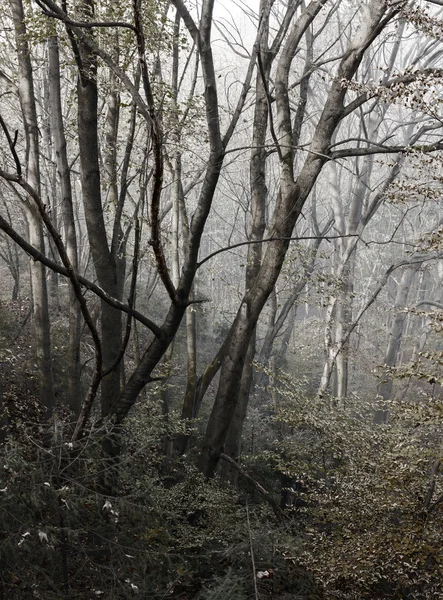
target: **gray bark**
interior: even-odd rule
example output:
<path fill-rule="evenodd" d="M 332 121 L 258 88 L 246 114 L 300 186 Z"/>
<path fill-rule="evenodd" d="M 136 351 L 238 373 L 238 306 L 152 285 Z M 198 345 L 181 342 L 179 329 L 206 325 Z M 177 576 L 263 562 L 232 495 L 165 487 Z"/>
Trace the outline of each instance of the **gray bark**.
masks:
<path fill-rule="evenodd" d="M 104 219 L 99 161 L 98 121 L 97 58 L 81 40 L 78 45 L 78 62 L 79 72 L 77 88 L 78 100 L 78 137 L 81 171 L 82 197 L 89 242 L 95 270 L 99 284 L 107 293 L 120 300 L 122 296 L 122 284 L 115 257 L 109 248 Z M 119 355 L 122 341 L 122 322 L 121 313 L 102 301 L 101 306 L 101 330 L 103 361 L 103 369 L 106 370 L 114 365 Z M 120 368 L 118 364 L 101 382 L 101 397 L 102 415 L 107 416 L 118 401 L 120 389 Z M 88 12 L 93 13 L 93 0 L 83 0 L 82 7 Z"/>
<path fill-rule="evenodd" d="M 268 95 L 266 87 L 269 80 L 270 71 L 275 53 L 268 47 L 269 25 L 269 12 L 265 12 L 268 0 L 261 0 L 259 8 L 262 19 L 263 34 L 261 39 L 258 57 L 259 65 L 256 77 L 256 89 L 253 125 L 252 148 L 250 163 L 251 210 L 252 216 L 251 229 L 248 237 L 249 241 L 258 242 L 263 239 L 266 226 L 266 201 L 267 197 L 266 174 L 266 141 L 268 121 Z M 250 392 L 253 379 L 253 360 L 255 355 L 256 333 L 255 328 L 250 338 L 240 379 L 240 388 L 237 405 L 230 424 L 225 443 L 225 453 L 236 461 L 240 457 L 241 439 L 244 422 L 246 418 Z M 249 289 L 254 283 L 260 268 L 262 256 L 262 244 L 258 243 L 249 244 L 246 263 L 245 290 Z M 238 477 L 238 471 L 227 462 L 222 465 L 222 478 L 235 484 Z"/>

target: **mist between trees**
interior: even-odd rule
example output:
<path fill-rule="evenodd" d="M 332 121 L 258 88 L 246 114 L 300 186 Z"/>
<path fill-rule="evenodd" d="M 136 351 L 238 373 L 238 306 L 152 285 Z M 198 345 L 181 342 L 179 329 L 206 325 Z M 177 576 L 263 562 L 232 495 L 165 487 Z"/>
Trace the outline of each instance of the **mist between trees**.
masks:
<path fill-rule="evenodd" d="M 443 598 L 441 513 L 443 249 L 442 68 L 443 2 L 390 0 L 261 0 L 256 2 L 64 0 L 8 0 L 1 13 L 0 56 L 0 337 L 0 597 L 16 599 L 41 598 L 325 599 Z"/>

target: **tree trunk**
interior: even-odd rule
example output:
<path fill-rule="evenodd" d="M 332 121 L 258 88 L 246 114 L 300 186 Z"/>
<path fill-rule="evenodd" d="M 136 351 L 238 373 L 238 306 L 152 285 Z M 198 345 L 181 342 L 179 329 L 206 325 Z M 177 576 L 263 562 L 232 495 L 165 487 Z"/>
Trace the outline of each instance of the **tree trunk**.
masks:
<path fill-rule="evenodd" d="M 400 281 L 398 285 L 393 309 L 395 313 L 389 333 L 387 349 L 383 363 L 388 367 L 395 367 L 400 350 L 402 337 L 406 320 L 407 314 L 405 310 L 409 293 L 415 274 L 420 266 L 418 262 L 417 264 L 408 266 L 404 270 Z M 375 424 L 387 423 L 389 414 L 387 403 L 391 397 L 393 382 L 392 378 L 388 374 L 380 383 L 377 390 L 377 395 L 381 398 L 382 408 L 375 411 L 374 420 Z"/>
<path fill-rule="evenodd" d="M 186 334 L 187 356 L 187 381 L 181 416 L 186 425 L 190 424 L 192 419 L 196 417 L 195 410 L 195 406 L 197 389 L 197 348 L 196 344 L 197 340 L 197 326 L 195 312 L 195 308 L 191 305 L 186 312 Z M 186 432 L 177 436 L 176 443 L 176 450 L 180 455 L 185 453 L 190 435 Z"/>
<path fill-rule="evenodd" d="M 28 183 L 35 189 L 40 192 L 39 137 L 30 53 L 27 37 L 22 0 L 10 0 L 15 31 L 15 35 L 19 68 L 19 95 L 26 137 L 26 174 Z M 45 411 L 45 417 L 49 418 L 53 412 L 55 401 L 53 382 L 48 299 L 45 268 L 40 262 L 31 261 L 31 278 L 33 302 L 36 354 L 40 387 L 40 398 Z M 32 200 L 28 199 L 26 206 L 26 214 L 28 222 L 30 243 L 44 254 L 44 242 L 42 224 L 36 209 L 32 204 Z"/>
<path fill-rule="evenodd" d="M 67 254 L 74 271 L 79 273 L 77 242 L 73 204 L 72 190 L 62 112 L 60 77 L 60 64 L 58 39 L 55 35 L 48 39 L 50 100 L 51 104 L 51 129 L 56 159 L 57 170 L 61 194 L 61 214 Z M 68 404 L 75 418 L 79 417 L 81 406 L 80 373 L 80 329 L 81 325 L 80 308 L 72 285 L 69 289 L 69 331 L 68 354 Z"/>
<path fill-rule="evenodd" d="M 256 341 L 256 333 L 254 332 L 249 343 L 241 378 L 237 404 L 226 436 L 224 453 L 235 461 L 240 462 L 242 443 L 242 437 L 243 429 L 249 403 L 249 399 L 253 381 L 253 360 L 255 355 Z M 229 462 L 223 462 L 221 466 L 220 475 L 222 480 L 236 487 L 239 473 Z"/>
<path fill-rule="evenodd" d="M 266 226 L 266 203 L 268 191 L 266 183 L 266 165 L 267 159 L 266 140 L 269 112 L 268 106 L 267 85 L 275 53 L 271 51 L 268 45 L 269 31 L 269 14 L 267 20 L 262 23 L 263 30 L 258 57 L 259 66 L 256 78 L 256 87 L 250 171 L 251 207 L 252 219 L 251 228 L 248 238 L 253 243 L 248 246 L 247 264 L 245 278 L 245 290 L 249 290 L 254 283 L 259 272 L 262 256 L 262 244 L 258 242 L 263 239 Z M 238 402 L 228 429 L 225 445 L 225 454 L 237 461 L 240 455 L 241 439 L 244 422 L 246 418 L 249 399 L 253 378 L 253 364 L 256 348 L 256 328 L 254 323 L 252 334 L 246 345 L 244 361 L 239 379 Z M 239 473 L 228 463 L 224 463 L 222 477 L 235 484 Z M 260 14 L 264 15 L 266 0 L 260 0 Z"/>
<path fill-rule="evenodd" d="M 99 285 L 108 293 L 118 299 L 122 298 L 123 287 L 114 255 L 110 252 L 104 220 L 99 162 L 98 121 L 97 58 L 80 40 L 78 47 L 80 60 L 77 90 L 78 98 L 78 138 L 80 159 L 82 196 L 89 241 L 94 265 Z M 118 402 L 120 390 L 120 365 L 115 365 L 120 352 L 122 340 L 122 317 L 121 312 L 101 301 L 101 328 L 103 367 L 105 371 L 114 365 L 113 369 L 101 382 L 101 407 L 103 416 L 107 416 Z M 83 0 L 82 5 L 87 12 L 93 14 L 93 0 Z"/>

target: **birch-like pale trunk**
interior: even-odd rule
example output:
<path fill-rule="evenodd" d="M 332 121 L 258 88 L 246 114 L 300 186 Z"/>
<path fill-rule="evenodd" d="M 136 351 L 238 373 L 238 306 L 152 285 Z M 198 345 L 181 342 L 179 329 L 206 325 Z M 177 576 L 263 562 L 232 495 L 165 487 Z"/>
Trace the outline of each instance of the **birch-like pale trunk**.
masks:
<path fill-rule="evenodd" d="M 382 203 L 385 192 L 398 175 L 404 158 L 399 155 L 380 191 L 370 199 L 365 199 L 367 186 L 367 178 L 362 179 L 360 190 L 355 194 L 349 221 L 347 226 L 343 215 L 342 206 L 334 201 L 336 220 L 343 231 L 352 233 L 353 237 L 346 238 L 339 244 L 339 256 L 335 266 L 334 275 L 341 284 L 339 294 L 335 293 L 330 295 L 326 311 L 324 337 L 325 359 L 323 370 L 317 394 L 320 398 L 325 395 L 332 375 L 338 359 L 349 343 L 350 334 L 355 328 L 352 318 L 352 306 L 351 299 L 346 296 L 353 290 L 351 275 L 356 250 L 359 239 L 368 224 Z M 334 391 L 342 398 L 347 395 L 347 373 L 348 367 L 346 354 L 340 365 L 339 378 Z M 335 195 L 339 187 L 335 186 Z M 343 307 L 339 308 L 341 300 Z M 369 175 L 370 169 L 365 172 Z"/>
<path fill-rule="evenodd" d="M 37 116 L 39 124 L 41 153 L 44 156 L 50 157 L 50 161 L 45 161 L 42 173 L 42 181 L 45 180 L 46 184 L 46 193 L 42 190 L 51 218 L 52 223 L 59 230 L 59 212 L 57 186 L 57 171 L 51 131 L 51 111 L 40 110 Z M 49 302 L 50 310 L 56 310 L 60 311 L 59 282 L 58 274 L 51 270 L 48 274 L 48 284 Z M 40 98 L 40 102 L 45 106 L 50 106 L 50 93 L 49 72 L 45 72 L 41 82 L 35 89 L 36 96 Z M 56 247 L 51 237 L 48 236 L 45 243 L 47 247 L 47 251 L 54 260 L 57 255 Z"/>

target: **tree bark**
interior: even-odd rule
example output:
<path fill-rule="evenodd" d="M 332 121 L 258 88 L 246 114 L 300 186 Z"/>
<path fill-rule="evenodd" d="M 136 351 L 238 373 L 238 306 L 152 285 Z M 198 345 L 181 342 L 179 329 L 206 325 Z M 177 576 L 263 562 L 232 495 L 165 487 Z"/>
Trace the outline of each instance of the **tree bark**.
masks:
<path fill-rule="evenodd" d="M 97 58 L 82 41 L 79 41 L 77 59 L 79 71 L 77 88 L 78 102 L 78 138 L 80 159 L 82 196 L 89 242 L 95 270 L 100 287 L 117 299 L 121 300 L 123 288 L 115 257 L 110 250 L 104 220 L 99 162 L 98 119 Z M 120 390 L 120 365 L 115 365 L 122 344 L 122 321 L 121 312 L 101 301 L 101 330 L 103 361 L 103 367 L 105 371 L 113 365 L 113 369 L 101 382 L 101 401 L 102 415 L 107 416 L 118 402 Z M 94 13 L 94 5 L 92 0 L 82 0 L 82 7 L 89 15 Z"/>
<path fill-rule="evenodd" d="M 268 119 L 268 101 L 267 86 L 274 57 L 268 46 L 269 28 L 269 13 L 263 13 L 268 1 L 260 0 L 260 15 L 266 14 L 266 20 L 262 24 L 263 30 L 258 57 L 259 64 L 256 77 L 256 87 L 251 157 L 250 165 L 251 210 L 252 216 L 251 229 L 248 237 L 249 241 L 258 242 L 263 239 L 266 226 L 266 201 L 268 192 L 266 182 L 266 163 L 267 159 L 266 142 Z M 225 443 L 225 453 L 236 461 L 240 458 L 241 439 L 244 422 L 246 418 L 250 392 L 253 379 L 253 361 L 256 349 L 256 331 L 255 326 L 245 352 L 245 359 L 240 378 L 240 387 L 237 406 L 230 424 Z M 262 243 L 254 243 L 248 246 L 247 263 L 245 278 L 245 291 L 253 285 L 259 271 L 262 255 Z M 226 461 L 223 465 L 222 477 L 235 484 L 239 473 Z"/>

